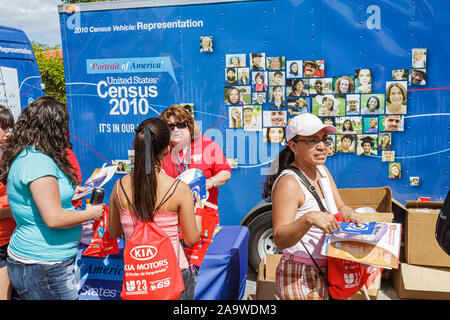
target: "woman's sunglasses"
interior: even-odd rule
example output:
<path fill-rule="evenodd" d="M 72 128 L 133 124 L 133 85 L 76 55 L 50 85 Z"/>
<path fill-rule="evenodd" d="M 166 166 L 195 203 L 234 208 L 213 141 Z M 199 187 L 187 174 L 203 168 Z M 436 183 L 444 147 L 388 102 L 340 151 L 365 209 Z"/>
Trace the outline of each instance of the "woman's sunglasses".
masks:
<path fill-rule="evenodd" d="M 188 123 L 186 121 L 184 122 L 180 122 L 168 124 L 169 127 L 172 132 L 175 128 L 182 129 L 183 129 L 187 127 Z"/>

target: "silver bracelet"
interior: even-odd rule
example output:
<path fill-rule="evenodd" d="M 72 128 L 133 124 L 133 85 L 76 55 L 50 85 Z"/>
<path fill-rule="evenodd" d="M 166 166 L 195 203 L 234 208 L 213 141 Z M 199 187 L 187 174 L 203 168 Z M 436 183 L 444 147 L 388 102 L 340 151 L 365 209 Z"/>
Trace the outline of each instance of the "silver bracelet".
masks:
<path fill-rule="evenodd" d="M 213 188 L 217 186 L 216 185 L 214 178 L 211 177 L 210 180 L 211 180 L 213 184 Z"/>

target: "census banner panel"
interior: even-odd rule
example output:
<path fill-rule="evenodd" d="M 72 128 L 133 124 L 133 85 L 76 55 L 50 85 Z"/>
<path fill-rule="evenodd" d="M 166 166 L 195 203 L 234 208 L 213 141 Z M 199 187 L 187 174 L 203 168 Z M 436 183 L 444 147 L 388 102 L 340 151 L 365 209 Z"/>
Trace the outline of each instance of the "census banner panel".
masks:
<path fill-rule="evenodd" d="M 247 212 L 262 199 L 263 184 L 279 151 L 283 148 L 284 131 L 269 128 L 284 128 L 294 116 L 306 111 L 314 113 L 338 126 L 339 134 L 330 136 L 332 149 L 326 163 L 339 188 L 391 186 L 393 197 L 401 202 L 428 195 L 436 201 L 442 200 L 448 191 L 450 113 L 446 107 L 449 97 L 448 81 L 450 49 L 442 44 L 448 42 L 450 6 L 446 2 L 426 1 L 342 1 L 285 0 L 281 1 L 243 1 L 166 5 L 156 2 L 154 7 L 142 7 L 142 2 L 130 2 L 131 9 L 109 9 L 90 11 L 87 5 L 71 14 L 60 14 L 68 101 L 71 118 L 71 132 L 83 142 L 73 138 L 74 148 L 86 176 L 107 160 L 116 163 L 123 161 L 132 169 L 132 141 L 137 124 L 145 118 L 157 116 L 167 107 L 175 103 L 192 106 L 194 116 L 203 133 L 213 138 L 222 148 L 233 167 L 231 180 L 220 188 L 219 209 L 222 224 L 239 224 Z M 393 174 L 388 161 L 382 161 L 382 151 L 393 151 L 401 171 L 399 175 Z M 390 141 L 381 143 L 386 132 Z M 111 190 L 113 182 L 106 186 L 107 195 Z M 343 125 L 348 117 L 352 126 Z"/>

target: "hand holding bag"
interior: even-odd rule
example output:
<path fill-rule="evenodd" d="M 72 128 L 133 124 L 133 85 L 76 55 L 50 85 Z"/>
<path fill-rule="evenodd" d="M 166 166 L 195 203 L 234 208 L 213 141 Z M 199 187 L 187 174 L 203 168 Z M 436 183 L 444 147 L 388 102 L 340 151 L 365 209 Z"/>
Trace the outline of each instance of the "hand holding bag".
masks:
<path fill-rule="evenodd" d="M 104 210 L 102 215 L 99 220 L 95 221 L 92 227 L 95 231 L 93 236 L 90 242 L 88 247 L 83 251 L 82 255 L 87 256 L 98 257 L 103 258 L 110 254 L 115 254 L 119 253 L 118 243 L 118 239 L 114 239 L 110 236 L 109 227 L 109 207 L 103 204 Z"/>

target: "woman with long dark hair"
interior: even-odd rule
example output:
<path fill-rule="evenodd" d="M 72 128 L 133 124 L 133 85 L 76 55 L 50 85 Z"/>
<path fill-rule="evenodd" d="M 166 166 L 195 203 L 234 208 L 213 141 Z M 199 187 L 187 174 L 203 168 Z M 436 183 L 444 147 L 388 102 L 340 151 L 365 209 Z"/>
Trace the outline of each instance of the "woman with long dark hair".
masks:
<path fill-rule="evenodd" d="M 276 271 L 276 283 L 277 291 L 281 299 L 328 299 L 328 292 L 325 280 L 320 273 L 327 275 L 327 259 L 320 252 L 324 237 L 324 233 L 329 233 L 339 227 L 334 215 L 338 210 L 347 221 L 359 223 L 359 219 L 352 213 L 352 209 L 345 204 L 340 197 L 337 188 L 329 171 L 324 165 L 327 157 L 328 141 L 328 134 L 336 134 L 336 128 L 330 125 L 326 125 L 316 116 L 309 113 L 296 116 L 292 119 L 286 129 L 286 139 L 288 146 L 280 152 L 278 171 L 273 175 L 268 177 L 265 187 L 265 198 L 271 193 L 272 207 L 272 215 L 274 242 L 283 253 Z M 304 181 L 298 176 L 297 171 L 301 173 L 310 185 L 314 186 L 327 212 L 322 211 L 317 201 Z"/>
<path fill-rule="evenodd" d="M 82 229 L 81 224 L 86 221 L 99 219 L 103 211 L 102 205 L 87 206 L 85 210 L 76 211 L 71 202 L 74 195 L 80 191 L 77 187 L 78 181 L 74 169 L 67 158 L 69 118 L 66 105 L 51 97 L 40 97 L 26 107 L 18 119 L 13 131 L 6 144 L 0 168 L 0 179 L 7 187 L 8 202 L 17 225 L 11 237 L 8 249 L 7 268 L 11 283 L 22 299 L 45 300 L 59 299 L 66 300 L 78 299 L 78 291 L 75 261 Z"/>
<path fill-rule="evenodd" d="M 179 239 L 178 226 L 180 226 L 184 242 L 189 246 L 194 244 L 199 240 L 201 229 L 201 218 L 195 216 L 193 196 L 188 185 L 167 175 L 161 166 L 164 158 L 170 151 L 170 129 L 160 118 L 149 118 L 140 123 L 136 130 L 136 134 L 133 144 L 135 152 L 134 172 L 126 175 L 116 182 L 110 198 L 110 232 L 112 237 L 116 238 L 124 234 L 126 242 L 130 237 L 137 223 L 138 219 L 142 221 L 153 221 L 165 231 L 171 240 L 178 258 L 185 286 L 185 290 L 179 298 L 185 300 L 192 300 L 194 296 L 194 290 L 196 282 L 196 274 L 190 268 Z M 131 200 L 131 206 L 128 202 L 127 198 Z M 133 207 L 137 211 L 134 215 Z"/>

